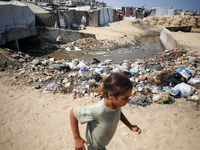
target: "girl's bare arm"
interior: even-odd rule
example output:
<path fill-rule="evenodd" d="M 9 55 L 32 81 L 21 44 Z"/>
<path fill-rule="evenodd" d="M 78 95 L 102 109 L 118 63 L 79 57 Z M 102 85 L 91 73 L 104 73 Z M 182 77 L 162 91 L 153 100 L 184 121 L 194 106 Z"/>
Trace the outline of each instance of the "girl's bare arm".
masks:
<path fill-rule="evenodd" d="M 78 122 L 74 114 L 73 109 L 70 111 L 70 121 L 73 135 L 75 143 L 75 149 L 78 149 L 76 150 L 80 149 L 85 150 L 84 144 L 89 145 L 85 140 L 81 138 L 78 126 Z"/>
<path fill-rule="evenodd" d="M 121 111 L 121 116 L 120 120 L 131 130 L 135 132 L 138 132 L 139 135 L 141 133 L 141 129 L 136 125 L 132 125 L 124 115 Z"/>

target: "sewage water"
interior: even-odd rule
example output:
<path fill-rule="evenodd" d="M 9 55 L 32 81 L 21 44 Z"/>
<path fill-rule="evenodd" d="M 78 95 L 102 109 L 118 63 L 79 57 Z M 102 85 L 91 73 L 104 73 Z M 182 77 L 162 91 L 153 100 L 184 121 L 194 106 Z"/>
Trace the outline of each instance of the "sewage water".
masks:
<path fill-rule="evenodd" d="M 123 63 L 123 62 L 125 59 L 134 61 L 136 59 L 142 59 L 146 57 L 151 57 L 159 53 L 164 51 L 164 49 L 160 41 L 160 37 L 158 36 L 147 36 L 142 38 L 140 38 L 142 39 L 133 46 L 128 48 L 121 48 L 113 50 L 95 51 L 89 51 L 85 50 L 79 51 L 74 51 L 58 50 L 51 53 L 46 54 L 48 53 L 31 52 L 30 54 L 33 56 L 42 57 L 42 58 L 53 57 L 57 59 L 82 59 L 86 61 L 86 62 L 90 62 L 95 58 L 101 61 L 108 59 L 110 59 L 114 61 L 116 63 Z"/>

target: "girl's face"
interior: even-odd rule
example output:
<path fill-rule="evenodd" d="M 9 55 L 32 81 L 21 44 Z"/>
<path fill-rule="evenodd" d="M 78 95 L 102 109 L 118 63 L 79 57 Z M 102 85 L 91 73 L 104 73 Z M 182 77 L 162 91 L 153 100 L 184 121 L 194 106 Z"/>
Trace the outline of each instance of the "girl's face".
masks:
<path fill-rule="evenodd" d="M 126 105 L 126 103 L 130 102 L 129 101 L 129 98 L 132 94 L 132 88 L 128 90 L 123 94 L 116 97 L 112 96 L 110 97 L 112 101 L 113 105 L 120 107 L 122 107 Z"/>

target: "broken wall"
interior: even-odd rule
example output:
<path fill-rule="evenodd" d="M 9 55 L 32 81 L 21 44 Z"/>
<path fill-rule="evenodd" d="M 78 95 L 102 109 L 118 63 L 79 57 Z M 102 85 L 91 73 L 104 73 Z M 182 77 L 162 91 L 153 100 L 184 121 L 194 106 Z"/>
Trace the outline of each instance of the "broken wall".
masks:
<path fill-rule="evenodd" d="M 80 33 L 72 30 L 60 29 L 51 28 L 41 27 L 37 27 L 38 35 L 38 36 L 34 38 L 39 39 L 45 39 L 45 40 L 54 44 L 57 44 L 56 38 L 57 39 L 59 36 L 61 40 L 59 43 L 67 43 L 75 41 L 79 39 L 91 37 L 94 38 L 96 38 L 94 34 L 92 34 Z"/>

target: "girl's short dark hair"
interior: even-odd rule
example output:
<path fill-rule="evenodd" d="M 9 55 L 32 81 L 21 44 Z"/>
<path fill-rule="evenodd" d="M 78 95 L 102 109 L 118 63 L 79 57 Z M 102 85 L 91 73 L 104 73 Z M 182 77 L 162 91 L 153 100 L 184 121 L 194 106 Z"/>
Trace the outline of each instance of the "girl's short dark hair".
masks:
<path fill-rule="evenodd" d="M 128 76 L 123 73 L 113 73 L 104 81 L 104 85 L 102 91 L 102 97 L 106 98 L 107 96 L 108 98 L 108 92 L 109 92 L 115 97 L 119 96 L 120 95 L 121 95 L 127 91 L 127 90 L 132 89 L 133 85 L 131 81 L 129 80 Z"/>

